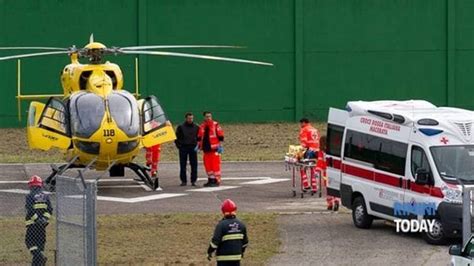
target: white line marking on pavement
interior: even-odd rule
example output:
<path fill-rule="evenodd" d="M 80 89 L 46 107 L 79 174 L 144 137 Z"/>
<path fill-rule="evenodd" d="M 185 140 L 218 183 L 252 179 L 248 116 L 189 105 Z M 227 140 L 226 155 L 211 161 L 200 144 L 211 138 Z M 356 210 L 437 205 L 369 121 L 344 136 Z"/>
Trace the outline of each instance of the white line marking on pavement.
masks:
<path fill-rule="evenodd" d="M 28 183 L 28 180 L 24 180 L 26 181 L 0 181 L 0 184 L 24 184 Z"/>
<path fill-rule="evenodd" d="M 271 179 L 271 177 L 223 177 L 222 180 L 247 180 L 264 179 Z M 207 178 L 198 178 L 198 181 L 207 181 Z"/>
<path fill-rule="evenodd" d="M 226 190 L 231 189 L 238 188 L 241 186 L 221 186 L 217 187 L 206 187 L 197 189 L 193 189 L 187 190 L 185 191 L 196 192 L 212 192 Z"/>
<path fill-rule="evenodd" d="M 252 181 L 240 183 L 242 185 L 257 185 L 268 184 L 280 182 L 287 181 L 291 180 L 290 179 L 284 178 L 281 178 L 277 179 L 267 179 Z"/>
<path fill-rule="evenodd" d="M 145 182 L 139 181 L 136 182 L 146 191 L 152 191 L 152 189 L 148 186 L 143 183 Z M 161 191 L 163 189 L 159 188 L 158 187 L 157 191 Z"/>
<path fill-rule="evenodd" d="M 140 188 L 143 186 L 139 185 L 111 185 L 107 186 L 98 186 L 98 188 Z"/>
<path fill-rule="evenodd" d="M 21 189 L 6 189 L 4 190 L 0 190 L 0 192 L 12 193 L 21 194 L 29 194 L 30 192 L 29 190 Z M 43 192 L 46 194 L 51 194 L 51 192 L 45 191 Z"/>
<path fill-rule="evenodd" d="M 105 196 L 97 196 L 97 200 L 108 201 L 118 202 L 125 203 L 134 203 L 163 199 L 177 197 L 188 195 L 189 194 L 183 193 L 161 193 L 163 194 L 159 194 L 153 195 L 140 197 L 130 198 L 111 197 Z M 9 189 L 5 190 L 0 190 L 0 192 L 12 193 L 21 194 L 29 194 L 30 190 L 18 189 Z M 83 195 L 70 195 L 65 197 L 74 198 L 82 198 L 85 196 Z M 47 194 L 52 194 L 49 192 L 44 192 Z"/>
<path fill-rule="evenodd" d="M 188 195 L 189 194 L 179 193 L 163 193 L 161 194 L 153 195 L 141 197 L 129 198 L 107 197 L 109 196 L 98 196 L 97 199 L 100 200 L 105 201 L 109 201 L 125 203 L 135 203 L 148 201 L 168 198 L 177 197 Z"/>

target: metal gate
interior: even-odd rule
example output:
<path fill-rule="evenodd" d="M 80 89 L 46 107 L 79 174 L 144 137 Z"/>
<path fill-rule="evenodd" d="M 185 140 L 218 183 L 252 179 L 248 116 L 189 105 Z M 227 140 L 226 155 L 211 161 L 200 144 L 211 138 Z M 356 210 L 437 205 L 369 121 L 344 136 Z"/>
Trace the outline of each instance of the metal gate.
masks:
<path fill-rule="evenodd" d="M 57 201 L 56 207 L 57 227 L 56 242 L 57 248 L 56 259 L 57 265 L 96 265 L 96 201 L 97 185 L 95 181 L 86 181 L 79 171 L 79 176 L 75 178 L 60 175 L 56 177 L 56 191 Z"/>

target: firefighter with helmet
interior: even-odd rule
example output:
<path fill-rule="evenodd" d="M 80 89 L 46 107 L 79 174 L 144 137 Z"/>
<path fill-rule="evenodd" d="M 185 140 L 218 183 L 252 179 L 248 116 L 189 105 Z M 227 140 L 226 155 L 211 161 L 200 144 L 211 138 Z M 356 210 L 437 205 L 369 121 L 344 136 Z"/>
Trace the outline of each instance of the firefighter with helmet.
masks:
<path fill-rule="evenodd" d="M 46 241 L 46 227 L 48 226 L 52 213 L 53 209 L 48 195 L 43 192 L 43 182 L 40 176 L 35 175 L 30 178 L 28 184 L 31 192 L 26 197 L 25 206 L 26 212 L 26 216 L 25 220 L 26 228 L 25 243 L 32 255 L 32 265 L 36 266 L 39 265 L 45 265 L 47 259 L 44 252 Z"/>
<path fill-rule="evenodd" d="M 248 244 L 247 230 L 245 224 L 236 218 L 237 205 L 231 200 L 227 199 L 221 204 L 221 210 L 224 216 L 224 218 L 218 223 L 216 227 L 208 249 L 208 259 L 210 261 L 215 250 L 216 254 L 217 265 L 240 265 L 240 262 L 244 255 L 245 250 Z"/>

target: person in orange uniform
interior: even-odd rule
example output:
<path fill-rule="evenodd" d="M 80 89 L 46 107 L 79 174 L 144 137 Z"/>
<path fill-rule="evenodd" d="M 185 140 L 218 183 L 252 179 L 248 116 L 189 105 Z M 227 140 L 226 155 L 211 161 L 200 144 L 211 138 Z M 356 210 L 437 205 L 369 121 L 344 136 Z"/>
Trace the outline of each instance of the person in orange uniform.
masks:
<path fill-rule="evenodd" d="M 221 143 L 224 139 L 224 133 L 218 122 L 213 120 L 211 112 L 207 111 L 203 113 L 204 119 L 203 123 L 200 125 L 198 133 L 198 145 L 196 148 L 202 150 L 204 154 L 203 156 L 203 160 L 206 172 L 208 176 L 208 182 L 204 186 L 206 187 L 219 186 L 221 182 L 221 156 L 223 149 Z"/>
<path fill-rule="evenodd" d="M 152 177 L 156 177 L 157 175 L 158 168 L 158 164 L 160 157 L 161 148 L 159 144 L 148 148 L 146 148 L 146 163 L 147 167 L 150 169 L 150 174 Z"/>
<path fill-rule="evenodd" d="M 301 146 L 306 149 L 304 156 L 305 159 L 315 159 L 320 148 L 320 135 L 318 130 L 312 126 L 307 118 L 303 118 L 299 120 L 300 124 L 300 129 L 299 138 Z M 308 178 L 305 170 L 301 168 L 300 174 L 301 172 L 301 177 L 304 189 L 307 190 L 311 189 L 308 182 Z M 312 188 L 314 192 L 317 190 L 316 175 L 316 168 L 312 167 L 311 170 L 311 179 L 313 186 Z"/>
<path fill-rule="evenodd" d="M 148 148 L 146 148 L 146 165 L 150 170 L 150 174 L 153 178 L 157 176 L 158 167 L 158 163 L 160 158 L 161 147 L 160 143 L 156 145 Z M 153 120 L 150 123 L 153 129 L 160 125 L 157 121 Z M 169 124 L 169 122 L 166 123 Z"/>
<path fill-rule="evenodd" d="M 326 138 L 325 136 L 321 136 L 320 141 L 320 151 L 318 152 L 318 156 L 317 161 L 316 170 L 320 172 L 321 179 L 322 177 L 323 179 L 323 184 L 326 188 L 326 194 L 327 210 L 331 210 L 338 211 L 340 203 L 340 198 L 328 195 L 327 192 L 328 179 L 327 176 L 327 167 L 325 150 L 326 148 Z"/>

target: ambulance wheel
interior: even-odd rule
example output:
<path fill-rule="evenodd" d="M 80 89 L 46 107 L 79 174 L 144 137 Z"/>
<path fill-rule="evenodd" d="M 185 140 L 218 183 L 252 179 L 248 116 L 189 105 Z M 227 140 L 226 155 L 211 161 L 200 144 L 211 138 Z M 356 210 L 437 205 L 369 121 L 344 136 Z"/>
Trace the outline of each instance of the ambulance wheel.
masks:
<path fill-rule="evenodd" d="M 446 239 L 442 224 L 440 220 L 436 219 L 434 221 L 433 229 L 434 230 L 423 233 L 423 239 L 428 243 L 434 245 L 441 245 L 445 244 L 447 239 Z"/>
<path fill-rule="evenodd" d="M 354 201 L 352 205 L 352 216 L 354 225 L 359 228 L 367 229 L 371 227 L 373 221 L 373 217 L 372 216 L 368 214 L 364 199 L 363 197 L 359 196 Z"/>

